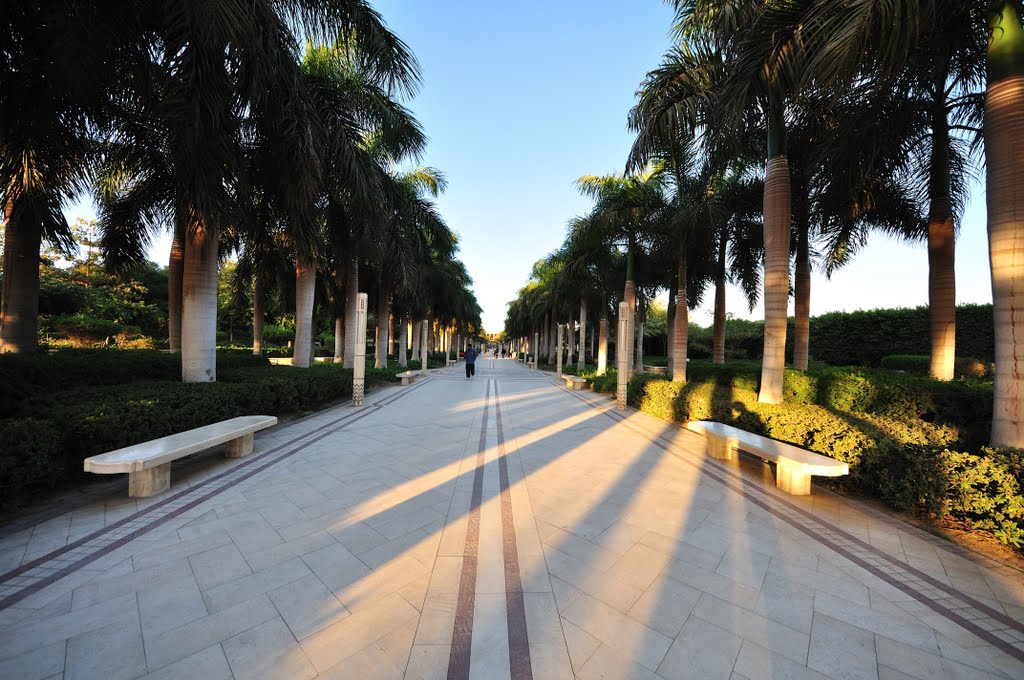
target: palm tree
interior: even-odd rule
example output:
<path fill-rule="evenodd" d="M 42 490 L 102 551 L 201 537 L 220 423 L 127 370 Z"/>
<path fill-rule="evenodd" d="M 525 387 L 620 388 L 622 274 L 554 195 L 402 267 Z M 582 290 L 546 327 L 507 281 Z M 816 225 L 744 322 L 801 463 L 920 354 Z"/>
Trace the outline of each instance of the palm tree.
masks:
<path fill-rule="evenodd" d="M 4 13 L 5 41 L 3 120 L 22 130 L 20 139 L 4 134 L 3 199 L 10 217 L 7 252 L 21 252 L 23 262 L 35 239 L 18 231 L 29 215 L 59 237 L 61 230 L 59 203 L 82 184 L 94 131 L 107 132 L 112 143 L 133 147 L 131 120 L 153 121 L 173 154 L 171 166 L 176 218 L 184 230 L 182 281 L 182 362 L 185 381 L 215 380 L 216 278 L 219 233 L 231 224 L 245 119 L 293 123 L 304 102 L 295 59 L 297 32 L 310 36 L 347 35 L 365 47 L 361 50 L 374 68 L 392 74 L 395 83 L 414 70 L 407 48 L 387 30 L 378 14 L 359 0 L 329 2 L 306 0 L 282 8 L 268 0 L 240 3 L 236 0 L 203 3 L 154 2 L 126 15 L 107 3 L 77 3 L 74 12 L 18 4 Z M 305 167 L 316 157 L 306 125 L 283 126 L 296 135 L 280 163 L 289 169 Z M 4 295 L 34 305 L 32 290 L 15 291 L 34 277 L 23 277 L 14 263 Z M 5 302 L 2 337 L 17 336 L 19 345 L 26 342 L 29 314 L 13 325 Z M 55 68 L 68 83 L 46 78 L 48 71 Z M 35 168 L 17 167 L 26 158 L 34 159 Z M 80 36 L 70 43 L 59 38 L 64 34 Z M 52 89 L 37 87 L 43 81 L 56 83 Z M 29 185 L 18 180 L 18 173 L 33 180 Z M 303 165 L 289 162 L 306 155 Z M 4 340 L 6 349 L 18 348 Z"/>
<path fill-rule="evenodd" d="M 101 150 L 99 129 L 108 125 L 111 105 L 125 86 L 125 71 L 145 56 L 136 22 L 122 16 L 123 9 L 114 3 L 81 2 L 70 8 L 58 3 L 9 3 L 0 8 L 0 122 L 0 203 L 4 210 L 5 230 L 3 258 L 4 283 L 0 305 L 0 352 L 32 352 L 37 346 L 39 275 L 39 252 L 43 239 L 68 250 L 74 246 L 62 209 L 65 203 L 88 188 L 88 167 Z"/>
<path fill-rule="evenodd" d="M 805 84 L 849 81 L 862 76 L 867 61 L 883 87 L 916 63 L 916 50 L 939 46 L 928 43 L 948 34 L 940 26 L 957 34 L 952 44 L 987 44 L 984 59 L 986 78 L 983 136 L 985 150 L 989 245 L 992 274 L 996 342 L 995 397 L 991 444 L 1003 446 L 1024 446 L 1024 350 L 1019 349 L 1013 310 L 1021 305 L 1014 295 L 1024 277 L 1024 236 L 1018 216 L 1024 212 L 1021 168 L 1024 144 L 1020 132 L 1024 127 L 1024 2 L 1020 0 L 924 0 L 899 7 L 879 0 L 840 6 L 833 3 L 810 3 L 805 12 L 787 12 L 784 21 L 801 26 L 806 54 L 802 80 Z M 949 227 L 937 228 L 936 259 L 948 260 L 939 246 L 948 241 Z M 937 87 L 942 66 L 941 59 L 931 63 Z M 971 70 L 980 65 L 980 50 L 963 58 L 974 61 Z M 949 222 L 941 210 L 934 211 L 936 226 Z"/>
<path fill-rule="evenodd" d="M 765 338 L 759 401 L 781 403 L 789 284 L 789 244 L 791 213 L 791 191 L 787 152 L 786 114 L 791 86 L 787 69 L 788 55 L 800 45 L 793 30 L 771 32 L 769 40 L 760 40 L 764 13 L 760 3 L 742 2 L 732 6 L 730 12 L 717 12 L 717 2 L 676 0 L 679 45 L 670 53 L 661 67 L 649 75 L 631 121 L 638 134 L 633 155 L 642 157 L 657 139 L 671 138 L 680 130 L 693 135 L 709 130 L 707 145 L 712 150 L 727 148 L 735 141 L 748 138 L 752 130 L 767 129 L 767 142 L 763 211 Z"/>
<path fill-rule="evenodd" d="M 660 210 L 665 206 L 662 192 L 663 174 L 659 166 L 651 165 L 636 173 L 627 175 L 583 176 L 576 182 L 581 192 L 596 199 L 596 204 L 589 218 L 577 222 L 570 237 L 573 242 L 572 248 L 579 253 L 597 249 L 622 248 L 625 253 L 625 283 L 623 296 L 630 309 L 626 346 L 616 351 L 629 351 L 631 371 L 642 371 L 642 366 L 634 366 L 632 358 L 636 328 L 636 289 L 635 266 L 638 252 L 643 249 L 656 229 L 655 222 L 661 215 Z"/>
<path fill-rule="evenodd" d="M 1024 285 L 1024 231 L 1020 218 L 1024 211 L 1024 56 L 1024 32 L 1021 21 L 1024 16 L 1024 4 L 1019 0 L 1004 0 L 993 4 L 987 64 L 988 87 L 986 92 L 984 138 L 987 170 L 986 192 L 995 320 L 995 399 L 991 442 L 993 446 L 1024 447 L 1024 341 L 1018 340 L 1019 309 Z"/>
<path fill-rule="evenodd" d="M 325 221 L 334 262 L 333 271 L 337 290 L 345 289 L 345 366 L 351 366 L 355 355 L 355 301 L 359 291 L 359 271 L 363 250 L 382 240 L 381 233 L 388 231 L 390 210 L 383 207 L 394 199 L 394 184 L 386 169 L 387 165 L 406 156 L 419 154 L 426 142 L 420 126 L 392 94 L 412 92 L 418 81 L 418 67 L 409 56 L 398 69 L 389 64 L 376 65 L 365 50 L 373 46 L 350 39 L 337 42 L 333 47 L 308 47 L 303 63 L 303 72 L 325 130 L 325 140 L 321 151 L 325 164 Z M 336 324 L 336 337 L 341 338 L 342 325 Z"/>

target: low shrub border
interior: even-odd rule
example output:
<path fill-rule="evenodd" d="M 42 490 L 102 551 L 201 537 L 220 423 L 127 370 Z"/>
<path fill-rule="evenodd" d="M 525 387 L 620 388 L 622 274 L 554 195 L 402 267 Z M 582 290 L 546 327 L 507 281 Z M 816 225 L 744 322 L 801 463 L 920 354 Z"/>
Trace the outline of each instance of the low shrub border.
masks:
<path fill-rule="evenodd" d="M 877 497 L 898 511 L 925 513 L 935 518 L 988 533 L 1020 550 L 1024 544 L 1024 455 L 1019 451 L 984 448 L 991 416 L 991 385 L 959 382 L 946 383 L 879 370 L 830 368 L 803 372 L 786 371 L 786 402 L 775 406 L 757 402 L 758 365 L 689 363 L 687 383 L 672 382 L 658 375 L 633 376 L 628 385 L 628 404 L 669 421 L 715 420 L 811 449 L 850 464 L 850 476 L 823 482 Z M 613 369 L 603 376 L 587 375 L 591 390 L 614 394 L 617 377 Z"/>
<path fill-rule="evenodd" d="M 278 416 L 320 408 L 328 403 L 352 396 L 352 372 L 337 365 L 319 363 L 307 369 L 269 365 L 264 358 L 218 353 L 218 381 L 213 383 L 183 383 L 164 357 L 180 361 L 175 355 L 110 351 L 131 366 L 148 365 L 154 372 L 148 378 L 125 365 L 121 373 L 123 383 L 111 384 L 98 380 L 90 386 L 86 379 L 96 368 L 84 369 L 85 357 L 19 357 L 17 362 L 4 355 L 0 368 L 20 377 L 7 397 L 17 393 L 17 400 L 7 402 L 8 417 L 0 420 L 0 506 L 14 504 L 36 489 L 82 475 L 82 460 L 89 456 L 241 415 L 262 414 Z M 396 382 L 397 363 L 385 369 L 366 368 L 366 386 Z M 111 359 L 101 350 L 92 357 L 101 366 Z M 69 380 L 63 389 L 58 380 L 62 369 L 68 369 Z M 109 372 L 103 379 L 114 380 Z"/>

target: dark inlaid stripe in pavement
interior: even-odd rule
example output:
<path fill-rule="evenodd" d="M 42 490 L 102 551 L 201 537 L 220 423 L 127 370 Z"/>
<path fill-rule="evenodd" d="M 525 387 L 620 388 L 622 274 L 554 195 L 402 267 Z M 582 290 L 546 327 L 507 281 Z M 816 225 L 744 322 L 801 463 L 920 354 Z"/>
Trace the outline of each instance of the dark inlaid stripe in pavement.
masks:
<path fill-rule="evenodd" d="M 115 540 L 98 547 L 54 572 L 45 576 L 0 600 L 1 611 L 65 577 L 215 496 L 334 433 L 390 404 L 421 386 L 424 382 L 386 398 L 359 411 L 342 416 L 317 429 L 295 437 L 290 440 L 181 491 L 163 500 L 49 553 L 24 564 L 0 577 L 0 584 L 42 565 L 124 526 L 139 520 L 170 504 L 180 501 L 229 475 L 236 474 L 247 467 L 254 468 L 155 518 L 147 524 L 129 531 Z M 268 461 L 274 454 L 306 438 L 318 435 Z"/>
<path fill-rule="evenodd" d="M 498 450 L 505 579 L 507 624 L 509 644 L 510 676 L 512 680 L 532 680 L 532 669 L 521 576 L 519 568 L 517 543 L 511 498 L 508 470 L 497 382 L 495 380 L 495 420 Z"/>
<path fill-rule="evenodd" d="M 463 552 L 463 561 L 455 616 L 447 675 L 448 680 L 468 680 L 470 673 L 471 650 L 474 615 L 480 528 L 480 508 L 482 500 L 484 464 L 491 382 L 488 378 L 486 389 L 481 429 L 475 466 L 474 478 L 465 544 Z"/>
<path fill-rule="evenodd" d="M 927 594 L 920 591 L 912 584 L 899 579 L 863 558 L 859 553 L 872 554 L 937 590 L 976 609 L 1006 628 L 1024 632 L 1024 622 L 1016 620 L 963 592 L 934 578 L 918 569 L 776 494 L 751 482 L 738 473 L 711 459 L 705 459 L 698 463 L 674 450 L 672 443 L 657 435 L 652 435 L 628 423 L 625 416 L 575 392 L 569 393 L 592 408 L 599 409 L 613 420 L 622 424 L 673 456 L 693 467 L 817 541 L 956 624 L 1016 659 L 1024 662 L 1024 650 L 1003 639 Z M 813 525 L 833 533 L 851 547 L 838 544 Z M 850 549 L 856 545 L 856 552 Z"/>

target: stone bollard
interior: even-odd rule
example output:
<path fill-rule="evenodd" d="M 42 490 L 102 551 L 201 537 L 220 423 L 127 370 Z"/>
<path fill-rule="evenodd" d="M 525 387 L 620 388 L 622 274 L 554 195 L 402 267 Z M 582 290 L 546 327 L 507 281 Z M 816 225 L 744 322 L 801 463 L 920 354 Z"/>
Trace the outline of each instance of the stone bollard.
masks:
<path fill-rule="evenodd" d="M 627 410 L 627 385 L 629 369 L 629 345 L 628 340 L 630 327 L 629 322 L 629 307 L 627 302 L 621 302 L 619 306 L 618 334 L 616 346 L 616 356 L 618 369 L 616 398 L 618 410 Z"/>
<path fill-rule="evenodd" d="M 353 397 L 352 402 L 353 406 L 363 406 L 365 383 L 365 370 L 366 336 L 368 297 L 367 293 L 358 293 L 356 303 L 356 324 L 354 344 L 353 387 Z"/>
<path fill-rule="evenodd" d="M 563 344 L 563 324 L 557 324 L 557 338 L 556 353 L 557 357 L 556 364 L 556 372 L 558 379 L 562 379 L 562 353 L 561 349 Z"/>
<path fill-rule="evenodd" d="M 421 376 L 426 377 L 428 373 L 428 345 L 427 341 L 428 337 L 429 320 L 425 319 L 421 322 L 422 333 L 422 337 L 420 345 L 421 349 Z"/>

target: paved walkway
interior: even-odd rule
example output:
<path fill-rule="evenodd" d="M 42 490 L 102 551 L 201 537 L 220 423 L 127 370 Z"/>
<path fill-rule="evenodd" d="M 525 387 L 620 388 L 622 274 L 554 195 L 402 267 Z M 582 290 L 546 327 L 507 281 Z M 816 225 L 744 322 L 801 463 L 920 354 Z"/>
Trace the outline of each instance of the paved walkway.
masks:
<path fill-rule="evenodd" d="M 0 678 L 128 679 L 373 678 L 750 678 L 1024 678 L 1024 575 L 818 489 L 809 499 L 778 495 L 762 465 L 731 467 L 700 457 L 700 438 L 642 413 L 619 414 L 599 395 L 565 391 L 547 375 L 504 360 L 491 370 L 483 360 L 473 381 L 465 381 L 458 366 L 412 386 L 375 391 L 361 410 L 342 407 L 260 434 L 254 456 L 237 461 L 210 456 L 175 469 L 171 493 L 141 503 L 127 499 L 124 488 L 92 504 L 19 531 L 0 531 Z"/>

